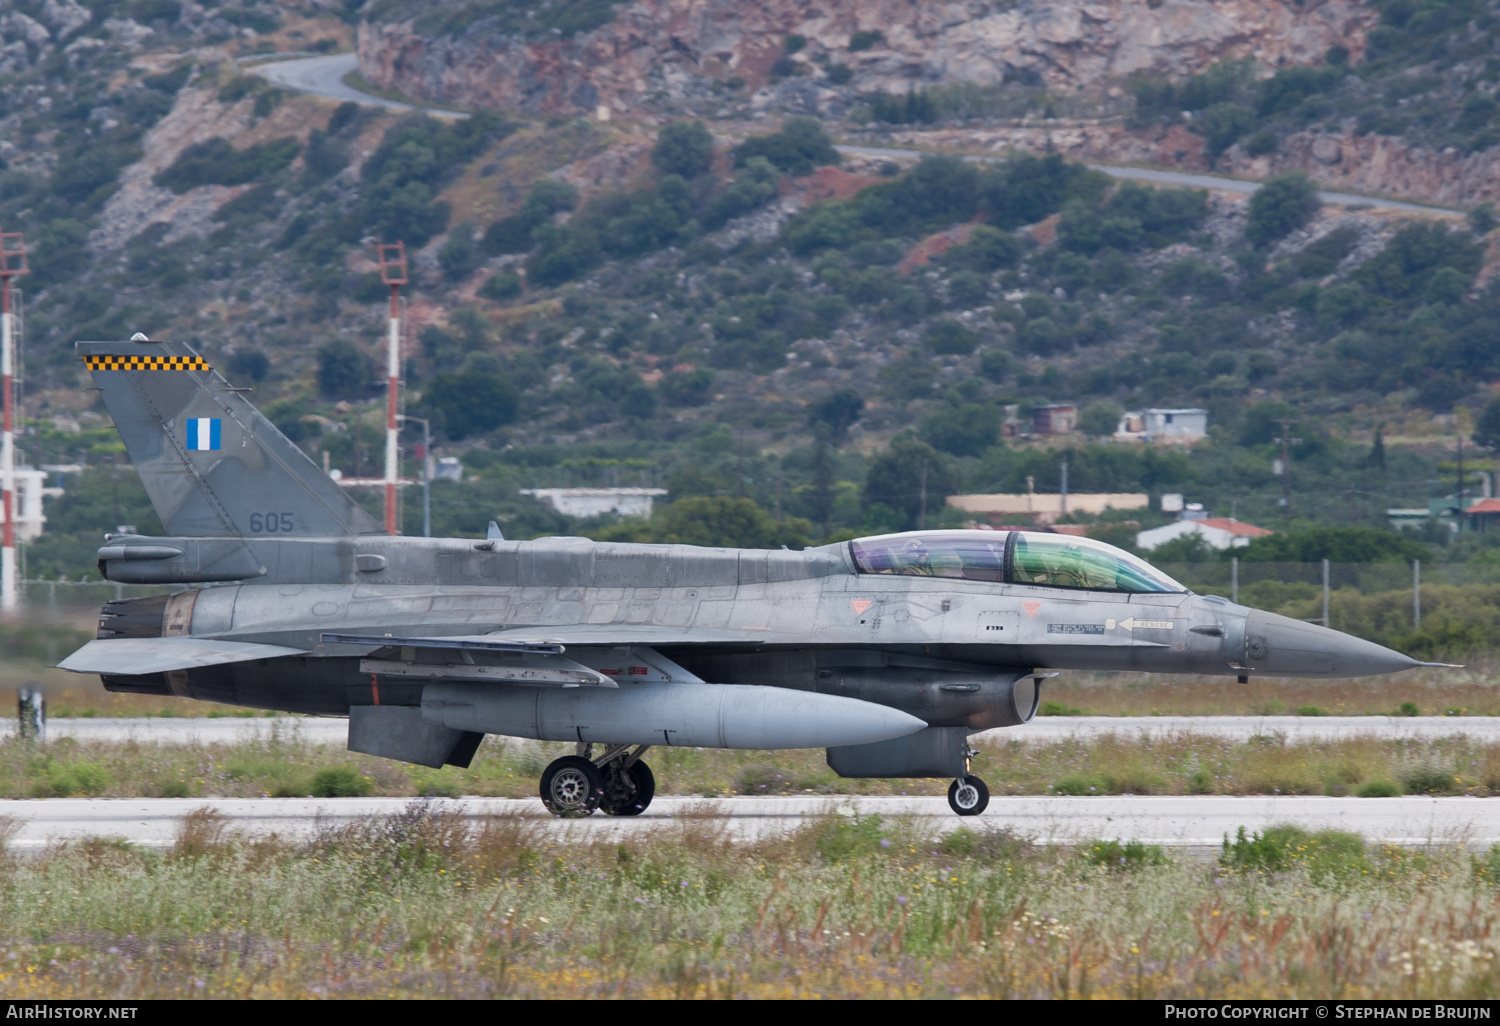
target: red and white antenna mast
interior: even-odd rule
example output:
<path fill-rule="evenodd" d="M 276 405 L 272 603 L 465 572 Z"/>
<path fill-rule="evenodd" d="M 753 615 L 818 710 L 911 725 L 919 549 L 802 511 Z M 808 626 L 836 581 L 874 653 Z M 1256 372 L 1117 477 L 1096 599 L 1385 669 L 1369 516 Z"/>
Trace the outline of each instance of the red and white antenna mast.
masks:
<path fill-rule="evenodd" d="M 398 395 L 401 370 L 401 345 L 399 295 L 400 286 L 408 283 L 407 265 L 403 242 L 398 240 L 395 244 L 376 244 L 378 265 L 382 282 L 390 287 L 390 302 L 387 373 L 388 383 L 385 467 L 385 528 L 388 534 L 397 535 L 397 485 L 399 472 L 398 423 Z"/>
<path fill-rule="evenodd" d="M 4 511 L 3 536 L 0 540 L 0 610 L 12 612 L 19 606 L 15 530 L 14 417 L 16 353 L 15 348 L 14 315 L 12 308 L 12 279 L 29 271 L 22 233 L 0 232 L 0 387 L 3 391 L 3 434 L 0 438 L 0 511 Z"/>

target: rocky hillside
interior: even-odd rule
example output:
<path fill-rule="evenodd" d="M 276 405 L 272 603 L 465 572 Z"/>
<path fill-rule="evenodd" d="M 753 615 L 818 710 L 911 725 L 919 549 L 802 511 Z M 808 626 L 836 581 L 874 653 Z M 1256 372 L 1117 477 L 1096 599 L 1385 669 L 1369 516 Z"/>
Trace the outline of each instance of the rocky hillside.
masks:
<path fill-rule="evenodd" d="M 389 28 L 441 42 L 494 31 L 535 55 L 562 54 L 669 8 L 558 3 L 423 8 L 234 3 L 210 8 L 167 0 L 0 0 L 0 226 L 26 232 L 34 263 L 26 288 L 26 454 L 43 462 L 86 462 L 98 469 L 62 503 L 32 566 L 86 568 L 99 530 L 147 516 L 70 351 L 73 340 L 145 333 L 191 341 L 318 459 L 355 476 L 376 470 L 380 413 L 375 382 L 385 294 L 374 277 L 370 241 L 405 241 L 415 270 L 405 315 L 410 412 L 431 419 L 442 453 L 460 456 L 474 481 L 441 485 L 435 530 L 472 533 L 498 515 L 514 534 L 569 531 L 771 543 L 942 522 L 945 491 L 1055 488 L 1066 457 L 1074 490 L 1180 492 L 1250 520 L 1274 520 L 1281 484 L 1270 473 L 1274 417 L 1299 419 L 1295 513 L 1320 520 L 1381 525 L 1384 506 L 1417 504 L 1448 486 L 1443 440 L 1487 407 L 1497 378 L 1488 212 L 1438 218 L 1319 206 L 1307 181 L 1284 179 L 1255 206 L 1239 195 L 1119 184 L 1078 163 L 1104 150 L 1156 163 L 1219 168 L 1254 159 L 1277 171 L 1303 151 L 1337 171 L 1368 160 L 1334 147 L 1378 140 L 1482 163 L 1491 152 L 1479 34 L 1411 15 L 1393 42 L 1386 7 L 1263 6 L 1261 24 L 1340 25 L 1346 39 L 1317 53 L 1274 49 L 1272 32 L 1220 31 L 1234 3 L 1080 6 L 1085 28 L 1149 18 L 1212 47 L 1159 47 L 1171 75 L 1134 73 L 1072 86 L 1058 69 L 1136 60 L 1123 27 L 1018 48 L 1012 79 L 987 45 L 989 85 L 893 78 L 911 40 L 857 20 L 823 32 L 805 20 L 766 30 L 779 57 L 741 81 L 668 65 L 606 119 L 518 103 L 447 121 L 283 92 L 254 73 L 255 52 L 344 50 Z M 1190 455 L 1070 439 L 1021 445 L 1002 434 L 1008 405 L 1021 417 L 1043 401 L 1078 402 L 1090 436 L 1108 434 L 1126 406 L 1207 405 L 1215 437 Z M 669 487 L 675 513 L 653 525 L 570 524 L 517 493 L 518 487 L 637 483 Z M 1047 26 L 1041 6 L 922 7 L 930 40 L 975 23 Z M 995 160 L 839 155 L 833 142 L 906 142 L 985 152 Z M 678 7 L 703 42 L 722 9 Z M 750 55 L 755 34 L 744 30 L 722 52 Z M 884 7 L 821 7 L 873 19 Z M 918 508 L 924 465 L 931 509 Z"/>
<path fill-rule="evenodd" d="M 1463 207 L 1500 198 L 1500 169 L 1492 127 L 1497 64 L 1493 4 L 1481 0 L 1296 3 L 1110 0 L 1102 3 L 960 2 L 915 5 L 899 0 L 844 0 L 832 4 L 643 2 L 610 6 L 579 0 L 528 11 L 525 4 L 386 1 L 369 6 L 357 32 L 361 73 L 385 88 L 458 106 L 608 117 L 699 116 L 739 120 L 780 112 L 815 114 L 878 137 L 897 123 L 906 142 L 996 153 L 1012 147 L 1052 151 L 1091 161 L 1139 162 L 1258 178 L 1293 169 L 1305 170 L 1325 186 Z M 886 102 L 912 93 L 921 104 Z M 1278 72 L 1273 90 L 1258 84 Z"/>
<path fill-rule="evenodd" d="M 861 92 L 899 93 L 935 85 L 1020 83 L 1060 90 L 1100 92 L 1134 74 L 1185 77 L 1219 61 L 1249 59 L 1269 67 L 1315 64 L 1336 43 L 1359 55 L 1376 12 L 1346 0 L 1307 5 L 1293 0 L 1099 0 L 1095 2 L 960 0 L 922 4 L 901 0 L 759 0 L 647 0 L 607 6 L 592 0 L 564 0 L 529 11 L 521 3 L 476 3 L 465 0 L 377 0 L 359 26 L 360 73 L 382 87 L 444 103 L 548 114 L 712 113 L 720 107 L 797 107 L 806 113 L 843 114 Z"/>

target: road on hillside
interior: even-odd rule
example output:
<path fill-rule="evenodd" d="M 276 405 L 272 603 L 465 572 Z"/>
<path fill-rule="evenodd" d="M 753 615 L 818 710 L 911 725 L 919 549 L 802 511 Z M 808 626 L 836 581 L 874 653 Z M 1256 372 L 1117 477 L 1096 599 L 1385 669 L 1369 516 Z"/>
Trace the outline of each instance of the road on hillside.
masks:
<path fill-rule="evenodd" d="M 467 117 L 467 114 L 420 106 L 384 98 L 355 89 L 344 82 L 344 77 L 358 68 L 356 54 L 348 53 L 284 60 L 278 60 L 244 67 L 246 72 L 260 76 L 281 87 L 316 95 L 404 112 L 418 110 L 442 117 Z"/>
<path fill-rule="evenodd" d="M 1376 842 L 1407 844 L 1462 844 L 1482 849 L 1500 841 L 1500 799 L 1406 797 L 1383 799 L 1308 797 L 993 797 L 985 814 L 976 818 L 958 818 L 940 797 L 800 797 L 658 798 L 641 817 L 619 818 L 599 814 L 583 820 L 558 820 L 545 813 L 538 799 L 437 799 L 424 802 L 429 808 L 475 816 L 520 816 L 542 833 L 561 839 L 586 840 L 673 830 L 724 831 L 733 838 L 748 839 L 792 831 L 813 817 L 830 814 L 910 818 L 935 833 L 960 827 L 1007 827 L 1040 843 L 1070 843 L 1093 838 L 1132 840 L 1203 851 L 1217 847 L 1242 826 L 1252 831 L 1283 823 L 1346 830 Z M 56 841 L 89 836 L 112 836 L 155 847 L 173 843 L 188 812 L 209 806 L 228 818 L 230 829 L 244 835 L 307 838 L 321 831 L 402 812 L 413 805 L 410 799 L 67 799 L 0 801 L 0 815 L 18 824 L 10 844 L 31 849 Z"/>
<path fill-rule="evenodd" d="M 1208 175 L 1101 164 L 1089 164 L 1091 168 L 1101 171 L 1115 178 L 1223 191 L 1244 195 L 1250 194 L 1262 187 L 1260 182 Z M 1377 208 L 1429 214 L 1458 215 L 1464 211 L 1389 199 L 1341 192 L 1320 191 L 1318 195 L 1324 203 L 1347 206 Z M 845 154 L 871 157 L 910 158 L 926 155 L 927 151 L 903 148 L 839 145 L 835 148 Z M 969 156 L 965 159 L 988 163 L 1002 158 Z"/>
<path fill-rule="evenodd" d="M 986 731 L 973 736 L 983 741 L 1058 742 L 1068 740 L 1089 741 L 1108 734 L 1130 737 L 1159 737 L 1187 734 L 1241 742 L 1257 736 L 1284 738 L 1288 742 L 1322 741 L 1353 737 L 1374 737 L 1384 739 L 1426 739 L 1461 736 L 1492 743 L 1500 741 L 1500 717 L 1272 716 L 1173 716 L 1139 717 L 1059 716 L 1038 718 L 1024 726 Z M 160 744 L 229 743 L 277 737 L 296 743 L 344 746 L 348 721 L 340 717 L 283 717 L 269 718 L 61 718 L 48 720 L 47 737 L 102 742 L 135 741 Z M 0 739 L 13 735 L 15 720 L 0 721 Z"/>
<path fill-rule="evenodd" d="M 401 111 L 420 110 L 441 117 L 462 118 L 468 114 L 394 101 L 359 91 L 344 82 L 344 77 L 357 68 L 357 56 L 349 53 L 276 61 L 250 66 L 245 69 L 283 87 L 313 94 Z M 1214 176 L 1122 166 L 1096 164 L 1089 166 L 1117 178 L 1249 194 L 1261 187 L 1259 182 Z M 1434 214 L 1462 214 L 1459 210 L 1347 193 L 1326 191 L 1318 193 L 1324 203 Z M 900 148 L 841 145 L 837 149 L 845 154 L 875 157 L 908 158 L 923 156 L 926 151 Z M 968 157 L 977 161 L 991 161 L 999 158 Z"/>

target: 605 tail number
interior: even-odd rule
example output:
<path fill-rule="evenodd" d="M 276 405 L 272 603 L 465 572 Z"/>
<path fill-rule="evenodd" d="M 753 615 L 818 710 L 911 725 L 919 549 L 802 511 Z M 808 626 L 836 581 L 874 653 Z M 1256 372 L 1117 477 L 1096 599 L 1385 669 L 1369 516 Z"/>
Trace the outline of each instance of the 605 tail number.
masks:
<path fill-rule="evenodd" d="M 291 533 L 294 529 L 294 523 L 293 514 L 289 512 L 268 512 L 264 513 L 252 513 L 249 518 L 249 528 L 252 533 Z"/>

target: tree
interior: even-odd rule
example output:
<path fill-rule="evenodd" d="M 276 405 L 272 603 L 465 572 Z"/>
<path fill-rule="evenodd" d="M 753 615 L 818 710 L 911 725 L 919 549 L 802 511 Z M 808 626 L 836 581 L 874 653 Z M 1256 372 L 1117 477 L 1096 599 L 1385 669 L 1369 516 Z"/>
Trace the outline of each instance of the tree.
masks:
<path fill-rule="evenodd" d="M 1493 452 L 1500 452 L 1500 395 L 1489 402 L 1478 419 L 1472 436 L 1475 443 Z"/>
<path fill-rule="evenodd" d="M 1270 178 L 1251 197 L 1245 230 L 1246 238 L 1256 245 L 1265 245 L 1275 241 L 1306 224 L 1321 206 L 1316 186 L 1304 172 L 1294 171 Z"/>
<path fill-rule="evenodd" d="M 836 445 L 844 441 L 851 426 L 862 414 L 865 404 L 864 399 L 855 391 L 845 388 L 832 392 L 811 404 L 808 413 L 809 424 L 816 428 L 820 423 L 829 427 L 829 440 Z"/>
<path fill-rule="evenodd" d="M 770 135 L 751 137 L 732 151 L 736 167 L 744 167 L 753 157 L 763 157 L 782 171 L 795 177 L 806 175 L 819 166 L 836 165 L 841 161 L 830 138 L 816 119 L 806 116 L 789 118 L 785 123 L 781 132 Z"/>
<path fill-rule="evenodd" d="M 438 253 L 438 261 L 448 279 L 458 281 L 466 279 L 479 267 L 480 255 L 475 236 L 476 230 L 473 222 L 465 220 L 451 230 Z"/>
<path fill-rule="evenodd" d="M 452 372 L 436 374 L 430 380 L 423 392 L 423 404 L 441 417 L 443 431 L 449 438 L 457 440 L 473 434 L 487 433 L 513 421 L 519 409 L 519 397 L 513 386 L 500 374 L 480 371 L 464 373 Z"/>
<path fill-rule="evenodd" d="M 827 422 L 816 423 L 813 465 L 813 483 L 811 498 L 813 516 L 822 533 L 826 537 L 833 514 L 834 494 L 834 480 L 832 464 L 829 455 L 829 442 L 831 430 Z"/>
<path fill-rule="evenodd" d="M 598 536 L 610 540 L 636 540 L 661 543 L 769 549 L 785 545 L 805 545 L 809 523 L 798 518 L 788 518 L 780 524 L 750 498 L 717 496 L 690 496 L 658 508 L 645 528 L 623 525 L 624 531 L 604 531 Z"/>
<path fill-rule="evenodd" d="M 1291 531 L 1253 539 L 1249 545 L 1236 551 L 1241 559 L 1250 562 L 1317 562 L 1325 558 L 1335 562 L 1361 563 L 1372 562 L 1430 561 L 1433 555 L 1426 547 L 1390 531 L 1364 527 L 1313 527 L 1303 530 Z"/>
<path fill-rule="evenodd" d="M 652 163 L 665 174 L 675 174 L 687 179 L 692 179 L 707 171 L 711 165 L 714 141 L 711 134 L 700 121 L 670 123 L 662 129 L 651 154 Z"/>
<path fill-rule="evenodd" d="M 1001 420 L 1001 410 L 994 405 L 966 404 L 958 407 L 948 406 L 926 414 L 921 420 L 920 432 L 923 439 L 937 449 L 955 456 L 979 456 L 997 441 Z"/>
<path fill-rule="evenodd" d="M 1123 407 L 1111 402 L 1105 401 L 1089 405 L 1081 411 L 1077 425 L 1079 432 L 1088 437 L 1106 437 L 1114 434 L 1124 413 Z"/>
<path fill-rule="evenodd" d="M 317 378 L 320 392 L 326 397 L 333 398 L 358 395 L 368 390 L 373 376 L 369 360 L 363 349 L 347 339 L 337 339 L 318 349 Z"/>
<path fill-rule="evenodd" d="M 238 377 L 257 382 L 264 380 L 270 371 L 270 361 L 263 352 L 253 349 L 237 349 L 230 358 L 229 370 Z"/>
<path fill-rule="evenodd" d="M 1371 450 L 1366 459 L 1366 466 L 1384 471 L 1386 468 L 1386 452 L 1383 437 L 1384 422 L 1380 422 L 1376 429 Z M 1497 415 L 1497 420 L 1500 420 L 1500 415 Z"/>
<path fill-rule="evenodd" d="M 957 491 L 958 477 L 948 460 L 933 448 L 910 434 L 904 434 L 893 439 L 889 448 L 871 463 L 863 491 L 863 503 L 868 507 L 877 503 L 905 514 L 908 529 L 916 526 L 923 511 L 922 500 L 924 469 L 925 464 L 926 512 L 930 513 L 943 508 L 946 496 Z"/>

